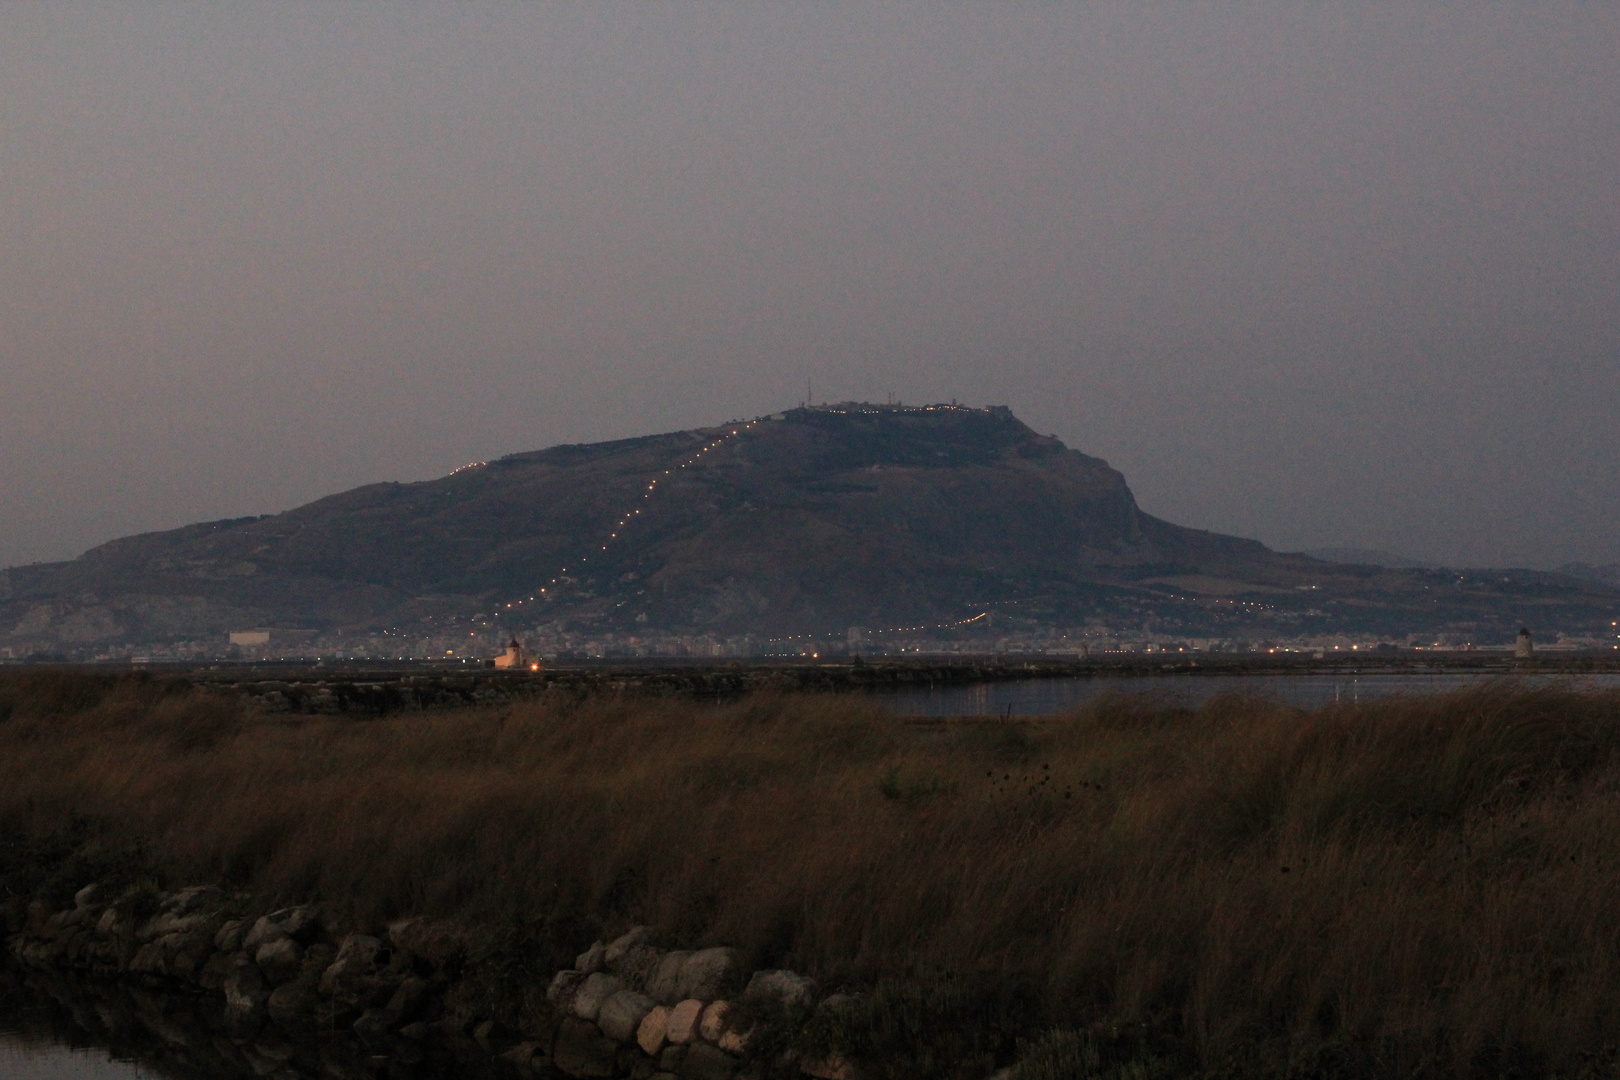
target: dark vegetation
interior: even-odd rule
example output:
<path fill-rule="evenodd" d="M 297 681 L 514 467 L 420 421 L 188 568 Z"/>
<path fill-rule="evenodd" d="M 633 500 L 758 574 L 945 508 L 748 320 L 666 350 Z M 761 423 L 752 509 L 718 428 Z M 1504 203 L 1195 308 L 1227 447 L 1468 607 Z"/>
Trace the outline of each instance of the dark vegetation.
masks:
<path fill-rule="evenodd" d="M 459 920 L 484 935 L 479 959 L 521 991 L 595 935 L 647 922 L 671 945 L 734 944 L 760 966 L 789 967 L 859 994 L 843 1011 L 763 1018 L 759 1045 L 837 1052 L 865 1063 L 867 1076 L 978 1076 L 1019 1057 L 1023 1077 L 1176 1076 L 1613 1075 L 1620 978 L 1620 696 L 1506 682 L 1444 696 L 1305 710 L 1233 695 L 1192 711 L 1141 698 L 1108 698 L 1075 715 L 1034 722 L 909 723 L 849 696 L 755 696 L 725 703 L 599 695 L 363 719 L 262 713 L 235 697 L 175 680 L 38 671 L 0 677 L 0 888 L 11 919 L 36 894 L 60 898 L 91 879 L 129 891 L 213 881 L 277 902 L 317 900 L 359 927 L 414 913 Z"/>

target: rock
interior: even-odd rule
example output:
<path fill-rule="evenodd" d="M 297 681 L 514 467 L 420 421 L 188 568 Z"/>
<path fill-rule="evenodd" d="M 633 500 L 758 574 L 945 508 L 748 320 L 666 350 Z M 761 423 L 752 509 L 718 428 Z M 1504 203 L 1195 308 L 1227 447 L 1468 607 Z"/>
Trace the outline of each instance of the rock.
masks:
<path fill-rule="evenodd" d="M 703 1002 L 693 999 L 686 999 L 674 1006 L 670 1011 L 666 1035 L 668 1042 L 673 1045 L 683 1045 L 693 1041 L 697 1034 L 697 1028 L 703 1009 Z"/>
<path fill-rule="evenodd" d="M 846 993 L 834 993 L 825 998 L 817 1007 L 817 1012 L 839 1015 L 845 1014 L 857 1004 L 857 997 Z"/>
<path fill-rule="evenodd" d="M 547 999 L 559 1013 L 571 1013 L 575 997 L 588 976 L 576 970 L 564 970 L 557 973 L 547 990 Z"/>
<path fill-rule="evenodd" d="M 553 1065 L 566 1075 L 579 1078 L 605 1078 L 614 1076 L 618 1044 L 602 1035 L 594 1024 L 567 1016 L 560 1024 L 552 1056 Z"/>
<path fill-rule="evenodd" d="M 256 953 L 259 948 L 266 944 L 289 936 L 277 923 L 268 916 L 258 918 L 243 939 L 241 945 L 242 949 L 251 954 Z"/>
<path fill-rule="evenodd" d="M 224 952 L 234 952 L 242 948 L 242 942 L 245 935 L 246 925 L 243 920 L 229 920 L 223 924 L 214 936 L 214 947 Z"/>
<path fill-rule="evenodd" d="M 712 1043 L 718 1043 L 726 1029 L 731 1007 L 729 1001 L 719 1000 L 708 1004 L 702 1012 L 698 1026 L 699 1035 L 705 1040 Z"/>
<path fill-rule="evenodd" d="M 680 999 L 695 998 L 711 1000 L 723 997 L 735 988 L 741 976 L 739 956 L 735 949 L 722 947 L 702 950 L 694 953 L 681 965 L 676 990 Z"/>
<path fill-rule="evenodd" d="M 277 986 L 296 978 L 302 965 L 304 949 L 289 936 L 261 945 L 254 955 L 254 961 L 268 983 Z"/>
<path fill-rule="evenodd" d="M 603 942 L 597 941 L 588 949 L 576 957 L 575 970 L 587 975 L 602 971 L 605 965 L 604 960 L 606 948 Z"/>
<path fill-rule="evenodd" d="M 117 910 L 108 907 L 101 915 L 95 927 L 95 932 L 104 937 L 111 937 L 117 932 L 120 926 L 120 920 Z"/>
<path fill-rule="evenodd" d="M 186 935 L 179 935 L 183 939 L 170 957 L 168 969 L 174 976 L 184 979 L 192 979 L 201 968 L 213 951 L 205 946 L 200 948 L 194 947 L 191 938 Z"/>
<path fill-rule="evenodd" d="M 719 1048 L 729 1053 L 736 1054 L 742 1054 L 746 1052 L 751 1032 L 743 1032 L 732 1030 L 724 1030 L 715 1041 Z"/>
<path fill-rule="evenodd" d="M 222 985 L 228 1008 L 236 1012 L 249 1013 L 257 1011 L 268 999 L 269 991 L 257 966 L 244 955 L 238 954 L 234 959 L 229 972 Z"/>
<path fill-rule="evenodd" d="M 624 958 L 631 950 L 651 944 L 654 932 L 650 926 L 636 926 L 606 946 L 602 961 L 609 970 L 617 973 Z"/>
<path fill-rule="evenodd" d="M 667 1032 L 670 1009 L 663 1005 L 656 1005 L 646 1015 L 638 1027 L 636 1036 L 639 1047 L 650 1056 L 656 1056 L 661 1050 L 667 1040 Z"/>
<path fill-rule="evenodd" d="M 411 1019 L 427 998 L 430 987 L 426 980 L 415 976 L 409 976 L 403 980 L 384 1008 L 396 1023 Z"/>
<path fill-rule="evenodd" d="M 224 952 L 216 952 L 206 963 L 198 974 L 197 981 L 202 988 L 212 991 L 218 991 L 223 988 L 225 980 L 229 975 L 237 957 L 233 954 Z"/>
<path fill-rule="evenodd" d="M 582 1019 L 592 1021 L 596 1020 L 600 1008 L 608 999 L 623 988 L 622 983 L 617 977 L 603 973 L 595 973 L 587 976 L 574 997 L 573 1008 L 574 1015 Z"/>
<path fill-rule="evenodd" d="M 173 934 L 187 934 L 205 921 L 202 915 L 189 915 L 181 916 L 169 911 L 154 918 L 141 927 L 137 933 L 137 940 L 150 941 Z"/>
<path fill-rule="evenodd" d="M 279 910 L 268 916 L 286 935 L 305 945 L 320 932 L 319 910 L 315 905 L 303 905 Z"/>
<path fill-rule="evenodd" d="M 596 1017 L 596 1022 L 606 1036 L 621 1044 L 631 1043 L 636 1037 L 640 1024 L 656 1004 L 651 998 L 635 991 L 626 989 L 617 992 L 603 1002 Z"/>
<path fill-rule="evenodd" d="M 195 886 L 177 891 L 162 906 L 177 916 L 185 916 L 195 911 L 213 898 L 222 894 L 216 886 Z"/>
<path fill-rule="evenodd" d="M 818 1080 L 860 1080 L 860 1074 L 853 1063 L 834 1052 L 820 1058 L 808 1058 L 801 1062 L 800 1068 L 803 1073 Z"/>
<path fill-rule="evenodd" d="M 100 906 L 102 896 L 104 891 L 99 883 L 91 883 L 78 890 L 74 896 L 75 908 L 79 910 L 88 910 Z"/>
<path fill-rule="evenodd" d="M 465 932 L 451 924 L 420 919 L 406 919 L 390 924 L 388 928 L 388 940 L 395 948 L 422 959 L 434 968 L 453 976 L 466 955 L 467 943 Z"/>
<path fill-rule="evenodd" d="M 365 1010 L 350 1027 L 354 1032 L 367 1042 L 377 1042 L 386 1038 L 392 1026 L 391 1019 L 384 1010 L 373 1008 Z"/>
<path fill-rule="evenodd" d="M 808 1008 L 813 998 L 815 984 L 813 980 L 787 970 L 763 970 L 754 973 L 743 996 L 751 998 L 768 998 L 776 1001 L 785 1007 Z"/>
<path fill-rule="evenodd" d="M 292 1022 L 312 1014 L 319 1003 L 319 998 L 307 984 L 294 981 L 279 986 L 270 993 L 266 1003 L 267 1009 L 271 1017 L 281 1023 Z"/>
<path fill-rule="evenodd" d="M 521 1070 L 528 1071 L 537 1056 L 544 1056 L 537 1044 L 526 1041 L 518 1044 L 499 1055 L 500 1059 L 516 1066 Z"/>
<path fill-rule="evenodd" d="M 659 1056 L 659 1069 L 667 1073 L 677 1073 L 684 1060 L 687 1050 L 686 1045 L 676 1046 L 671 1045 L 665 1047 Z"/>
<path fill-rule="evenodd" d="M 150 942 L 140 948 L 129 963 L 128 970 L 135 974 L 163 974 L 166 958 L 164 947 L 158 942 Z"/>
<path fill-rule="evenodd" d="M 696 1043 L 690 1046 L 678 1074 L 681 1080 L 732 1080 L 739 1066 L 739 1061 L 716 1047 L 701 1043 Z"/>
<path fill-rule="evenodd" d="M 368 935 L 353 934 L 344 938 L 332 963 L 323 972 L 318 985 L 323 996 L 358 1002 L 375 996 L 379 987 L 378 962 L 384 959 L 384 944 L 379 939 Z"/>
<path fill-rule="evenodd" d="M 673 1005 L 681 999 L 678 989 L 679 976 L 682 967 L 693 954 L 688 951 L 677 950 L 663 954 L 651 974 L 647 977 L 644 988 L 648 994 L 663 1005 Z"/>
<path fill-rule="evenodd" d="M 650 945 L 643 944 L 629 948 L 620 959 L 615 973 L 631 988 L 644 989 L 659 967 L 664 954 L 659 950 Z"/>
<path fill-rule="evenodd" d="M 421 1040 L 427 1038 L 431 1030 L 428 1024 L 422 1021 L 415 1021 L 400 1028 L 398 1034 L 406 1039 Z"/>

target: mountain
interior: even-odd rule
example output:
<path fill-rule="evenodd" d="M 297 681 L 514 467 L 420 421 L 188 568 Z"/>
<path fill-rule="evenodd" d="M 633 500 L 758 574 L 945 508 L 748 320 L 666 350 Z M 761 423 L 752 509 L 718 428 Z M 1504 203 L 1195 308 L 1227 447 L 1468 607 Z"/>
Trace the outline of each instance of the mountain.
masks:
<path fill-rule="evenodd" d="M 1062 628 L 1095 635 L 1217 638 L 1338 634 L 1448 634 L 1505 641 L 1520 623 L 1582 632 L 1607 623 L 1620 592 L 1597 581 L 1519 571 L 1478 575 L 1339 564 L 1271 551 L 1258 542 L 1175 526 L 1141 512 L 1120 472 L 1022 424 L 1006 408 L 906 407 L 844 403 L 675 433 L 517 454 L 421 483 L 381 483 L 338 494 L 280 514 L 207 523 L 112 541 L 67 562 L 19 567 L 0 573 L 0 656 L 56 652 L 76 656 L 181 640 L 214 649 L 229 631 L 266 626 L 320 640 L 387 641 L 439 655 L 498 631 L 620 641 L 670 635 L 746 636 L 755 643 L 813 635 L 842 638 L 850 627 L 937 637 L 1049 633 Z"/>
<path fill-rule="evenodd" d="M 1569 563 L 1561 567 L 1561 573 L 1569 576 L 1597 581 L 1607 584 L 1620 585 L 1620 563 L 1613 563 L 1605 565 L 1596 565 L 1581 563 Z"/>
<path fill-rule="evenodd" d="M 1438 569 L 1434 564 L 1412 559 L 1382 550 L 1350 547 L 1331 547 L 1307 550 L 1301 553 L 1312 558 L 1328 562 L 1402 569 Z"/>

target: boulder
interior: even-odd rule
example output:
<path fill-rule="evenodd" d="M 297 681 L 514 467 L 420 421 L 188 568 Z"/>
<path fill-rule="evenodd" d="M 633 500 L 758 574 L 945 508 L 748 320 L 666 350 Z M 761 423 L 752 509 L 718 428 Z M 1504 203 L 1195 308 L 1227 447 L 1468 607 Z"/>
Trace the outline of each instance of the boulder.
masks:
<path fill-rule="evenodd" d="M 735 949 L 722 947 L 702 950 L 690 955 L 681 966 L 676 988 L 679 999 L 698 998 L 706 1001 L 723 997 L 736 988 L 742 974 L 739 955 Z"/>
<path fill-rule="evenodd" d="M 365 1010 L 352 1024 L 352 1030 L 367 1042 L 375 1043 L 386 1038 L 393 1025 L 392 1018 L 388 1016 L 385 1010 L 373 1008 Z"/>
<path fill-rule="evenodd" d="M 100 907 L 101 899 L 104 891 L 99 883 L 91 883 L 78 890 L 74 896 L 75 907 L 80 910 L 87 910 Z"/>
<path fill-rule="evenodd" d="M 294 1022 L 312 1014 L 319 1003 L 319 998 L 306 983 L 291 981 L 277 987 L 268 997 L 266 1004 L 269 1015 L 279 1023 Z"/>
<path fill-rule="evenodd" d="M 577 956 L 575 966 L 575 970 L 587 975 L 602 971 L 604 967 L 605 945 L 600 940 L 591 945 L 589 949 Z"/>
<path fill-rule="evenodd" d="M 562 970 L 557 973 L 547 990 L 547 999 L 559 1013 L 572 1013 L 574 999 L 588 976 L 576 970 Z"/>
<path fill-rule="evenodd" d="M 656 1004 L 648 997 L 635 991 L 626 989 L 617 992 L 603 1002 L 596 1017 L 596 1022 L 606 1036 L 621 1044 L 630 1043 L 636 1038 L 640 1024 Z"/>
<path fill-rule="evenodd" d="M 161 941 L 154 941 L 143 945 L 129 962 L 128 969 L 132 974 L 164 974 L 166 961 L 166 951 Z"/>
<path fill-rule="evenodd" d="M 746 1052 L 748 1045 L 750 1032 L 744 1032 L 728 1029 L 723 1031 L 715 1041 L 717 1046 L 728 1053 L 737 1054 L 742 1054 Z"/>
<path fill-rule="evenodd" d="M 467 939 L 464 931 L 450 924 L 420 919 L 406 919 L 390 924 L 387 932 L 389 941 L 395 948 L 425 961 L 434 968 L 452 975 L 459 967 L 467 952 Z"/>
<path fill-rule="evenodd" d="M 619 959 L 615 972 L 628 986 L 638 989 L 644 989 L 659 967 L 664 954 L 659 950 L 650 945 L 642 944 L 631 947 Z"/>
<path fill-rule="evenodd" d="M 728 1001 L 718 1000 L 708 1004 L 702 1012 L 698 1026 L 699 1035 L 706 1041 L 718 1044 L 727 1027 L 731 1007 Z"/>
<path fill-rule="evenodd" d="M 653 935 L 652 927 L 646 926 L 636 926 L 606 946 L 603 955 L 603 962 L 609 970 L 617 973 L 627 953 L 639 947 L 650 945 Z"/>
<path fill-rule="evenodd" d="M 611 997 L 623 988 L 622 983 L 617 977 L 603 973 L 595 973 L 585 977 L 584 981 L 574 996 L 573 1007 L 574 1015 L 585 1020 L 595 1021 L 601 1007 Z"/>
<path fill-rule="evenodd" d="M 671 1006 L 681 1000 L 681 996 L 678 992 L 678 985 L 681 968 L 693 954 L 688 951 L 677 950 L 663 954 L 646 980 L 644 988 L 646 993 L 662 1004 Z"/>
<path fill-rule="evenodd" d="M 256 953 L 259 948 L 266 944 L 290 936 L 269 916 L 263 916 L 256 921 L 241 941 L 241 948 L 251 954 Z"/>
<path fill-rule="evenodd" d="M 766 998 L 776 1001 L 785 1007 L 808 1008 L 813 1000 L 815 984 L 813 980 L 786 970 L 763 970 L 754 973 L 743 996 L 750 998 Z"/>
<path fill-rule="evenodd" d="M 214 944 L 215 948 L 227 953 L 237 951 L 242 948 L 242 942 L 246 932 L 246 923 L 242 920 L 229 920 L 223 924 L 214 936 Z"/>
<path fill-rule="evenodd" d="M 204 905 L 209 900 L 222 894 L 220 889 L 212 886 L 195 886 L 180 890 L 163 902 L 162 907 L 178 916 L 188 915 Z"/>
<path fill-rule="evenodd" d="M 308 944 L 320 931 L 319 909 L 314 905 L 303 905 L 274 911 L 269 917 L 286 935 L 293 938 L 303 944 Z"/>
<path fill-rule="evenodd" d="M 114 909 L 109 907 L 101 915 L 95 926 L 95 932 L 104 937 L 111 937 L 127 926 L 121 922 L 118 912 Z"/>
<path fill-rule="evenodd" d="M 254 960 L 267 982 L 277 987 L 296 978 L 302 965 L 305 950 L 289 936 L 261 945 L 254 955 Z"/>
<path fill-rule="evenodd" d="M 818 1080 L 860 1080 L 860 1073 L 853 1063 L 835 1052 L 820 1058 L 808 1058 L 801 1062 L 801 1072 Z"/>
<path fill-rule="evenodd" d="M 684 1045 L 694 1040 L 705 1003 L 695 999 L 687 999 L 680 1002 L 670 1010 L 666 1036 L 668 1042 L 673 1045 Z"/>
<path fill-rule="evenodd" d="M 839 992 L 830 995 L 817 1006 L 817 1013 L 828 1013 L 836 1015 L 847 1013 L 857 1004 L 857 998 L 853 995 Z"/>
<path fill-rule="evenodd" d="M 396 1023 L 408 1021 L 413 1018 L 427 998 L 430 988 L 428 981 L 415 976 L 409 976 L 402 980 L 384 1008 Z"/>
<path fill-rule="evenodd" d="M 647 1055 L 657 1056 L 667 1040 L 667 1033 L 670 1008 L 663 1005 L 655 1005 L 646 1015 L 638 1027 L 636 1036 L 638 1045 Z"/>
<path fill-rule="evenodd" d="M 256 964 L 244 955 L 238 954 L 232 962 L 230 971 L 222 986 L 228 1009 L 240 1013 L 256 1012 L 268 1000 L 269 990 Z"/>
<path fill-rule="evenodd" d="M 181 915 L 171 912 L 164 912 L 144 924 L 137 933 L 138 940 L 149 941 L 173 934 L 184 934 L 190 932 L 205 921 L 203 915 Z"/>
<path fill-rule="evenodd" d="M 367 935 L 353 934 L 344 938 L 332 963 L 323 971 L 319 984 L 321 995 L 362 1004 L 369 1004 L 385 986 L 392 987 L 392 982 L 383 977 L 382 966 L 392 959 L 392 954 L 380 939 Z"/>
<path fill-rule="evenodd" d="M 690 1046 L 678 1074 L 681 1080 L 733 1080 L 739 1066 L 738 1060 L 716 1047 L 701 1042 Z"/>
<path fill-rule="evenodd" d="M 557 1069 L 570 1077 L 583 1078 L 605 1078 L 614 1076 L 618 1044 L 602 1035 L 593 1023 L 566 1016 L 559 1025 L 551 1061 Z"/>
<path fill-rule="evenodd" d="M 226 978 L 228 977 L 237 958 L 235 954 L 224 952 L 216 952 L 209 959 L 197 975 L 197 982 L 204 990 L 217 991 L 222 989 Z"/>

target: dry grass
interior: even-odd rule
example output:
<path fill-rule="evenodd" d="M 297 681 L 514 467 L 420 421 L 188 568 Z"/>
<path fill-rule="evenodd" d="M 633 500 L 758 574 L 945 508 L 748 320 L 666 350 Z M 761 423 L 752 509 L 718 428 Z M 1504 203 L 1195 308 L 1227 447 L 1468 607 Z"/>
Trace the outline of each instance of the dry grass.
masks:
<path fill-rule="evenodd" d="M 762 964 L 795 967 L 836 983 L 953 972 L 1028 987 L 1053 1025 L 1102 1031 L 1146 1024 L 1215 1064 L 1263 1044 L 1296 1055 L 1353 1045 L 1394 1073 L 1428 1063 L 1459 1072 L 1570 1068 L 1615 1040 L 1620 1000 L 1620 696 L 1501 684 L 1445 696 L 1308 710 L 1231 696 L 1192 711 L 1121 697 L 1054 721 L 914 726 L 850 697 L 757 698 L 724 705 L 601 698 L 507 709 L 405 714 L 377 720 L 261 716 L 183 685 L 38 674 L 0 679 L 0 824 L 42 835 L 83 817 L 145 844 L 161 870 L 179 882 L 221 878 L 286 899 L 318 897 L 363 923 L 418 912 L 495 921 L 512 915 L 613 926 L 648 921 L 670 942 L 737 944 Z"/>

